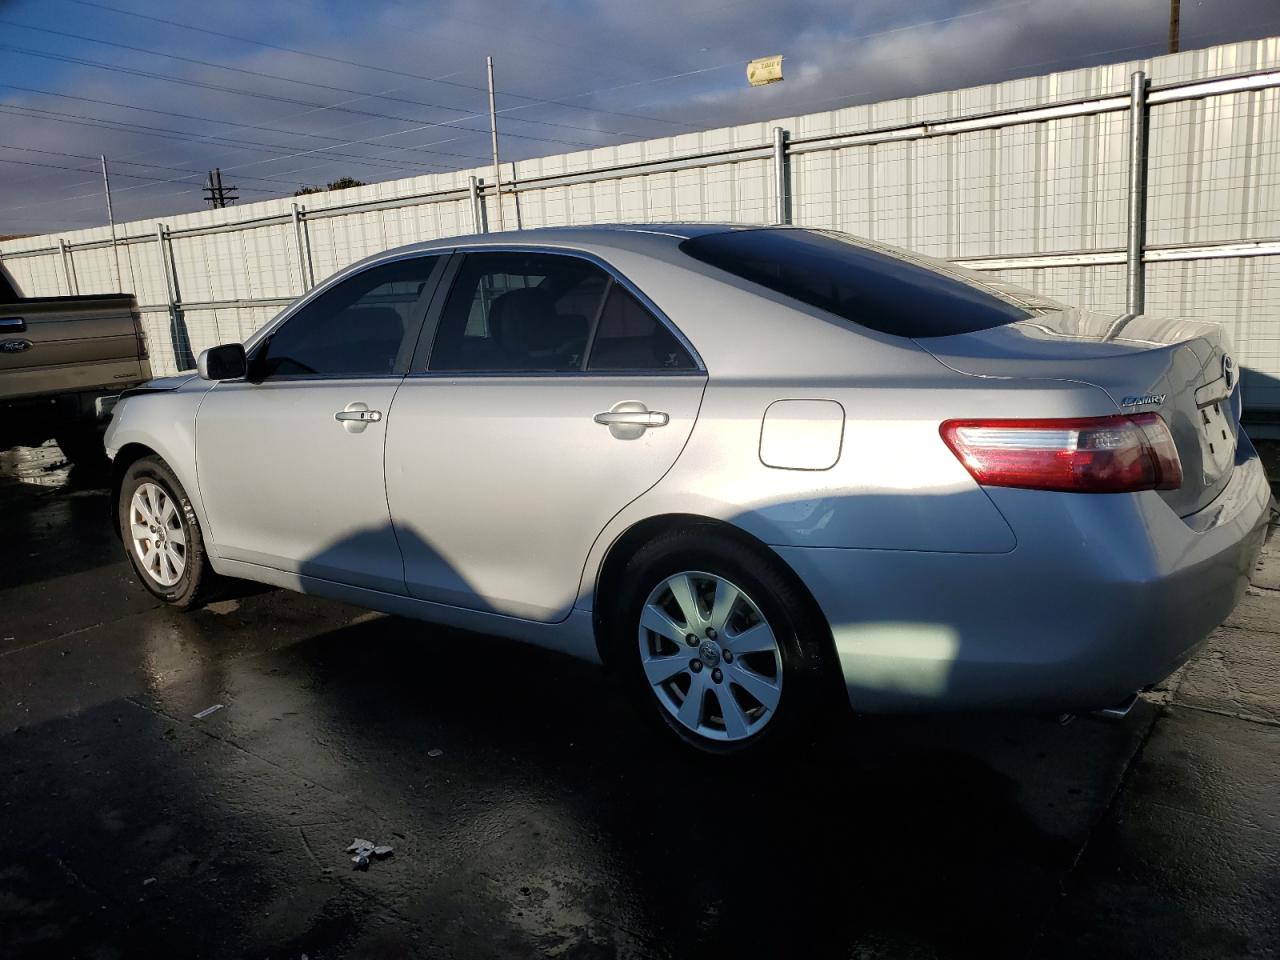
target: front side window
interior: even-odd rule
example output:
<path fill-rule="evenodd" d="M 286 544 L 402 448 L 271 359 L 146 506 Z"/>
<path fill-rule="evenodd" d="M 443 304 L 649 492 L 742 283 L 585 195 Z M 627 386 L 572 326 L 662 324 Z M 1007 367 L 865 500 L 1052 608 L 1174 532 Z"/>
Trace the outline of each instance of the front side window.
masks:
<path fill-rule="evenodd" d="M 294 314 L 268 339 L 256 360 L 259 379 L 280 379 L 294 377 L 355 377 L 392 375 L 401 370 L 409 334 L 415 331 L 426 307 L 435 272 L 443 268 L 442 256 L 411 258 L 373 267 L 334 286 Z"/>

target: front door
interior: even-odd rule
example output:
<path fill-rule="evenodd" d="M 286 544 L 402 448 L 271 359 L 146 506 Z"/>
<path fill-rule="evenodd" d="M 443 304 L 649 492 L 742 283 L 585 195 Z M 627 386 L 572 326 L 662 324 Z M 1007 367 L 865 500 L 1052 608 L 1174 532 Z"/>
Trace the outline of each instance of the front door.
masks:
<path fill-rule="evenodd" d="M 420 357 L 395 398 L 388 428 L 387 494 L 405 564 L 408 593 L 421 599 L 551 623 L 567 616 L 576 598 L 585 560 L 595 538 L 618 511 L 658 481 L 676 460 L 695 422 L 706 377 L 676 334 L 625 286 L 592 261 L 571 255 L 508 251 L 466 254 L 442 308 L 428 358 Z"/>
<path fill-rule="evenodd" d="M 332 581 L 404 594 L 403 566 L 387 508 L 382 469 L 387 418 L 445 257 L 407 258 L 376 266 L 343 280 L 303 305 L 260 345 L 251 359 L 249 381 L 219 383 L 208 393 L 196 417 L 196 450 L 198 481 L 209 519 L 211 546 L 221 556 Z"/>

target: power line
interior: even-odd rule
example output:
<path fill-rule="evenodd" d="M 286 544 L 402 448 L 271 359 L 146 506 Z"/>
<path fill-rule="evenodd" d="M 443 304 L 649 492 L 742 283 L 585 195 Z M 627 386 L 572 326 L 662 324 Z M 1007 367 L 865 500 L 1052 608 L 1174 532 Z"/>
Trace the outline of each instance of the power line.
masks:
<path fill-rule="evenodd" d="M 248 90 L 107 63 L 13 45 L 3 44 L 0 49 L 21 55 L 91 67 L 102 70 L 251 98 L 316 108 L 323 108 L 372 118 L 438 126 L 450 126 L 469 118 L 463 117 L 448 121 L 432 122 L 417 118 L 359 110 L 341 106 L 330 106 L 296 98 Z M 508 132 L 507 136 L 516 138 L 562 145 L 589 147 L 594 145 L 586 142 Z M 459 127 L 470 132 L 487 133 L 484 129 Z"/>
<path fill-rule="evenodd" d="M 91 0 L 66 0 L 83 6 L 94 7 L 123 15 L 154 22 L 302 56 L 408 78 L 438 83 L 483 92 L 487 89 L 482 86 L 449 80 L 443 77 L 433 77 L 275 44 L 257 39 L 213 30 L 196 25 L 127 10 Z M 509 93 L 505 95 L 529 101 L 526 105 L 509 109 L 518 110 L 544 104 L 552 104 L 590 112 L 663 123 L 677 126 L 692 127 L 697 125 L 682 121 L 590 107 L 540 98 L 524 94 Z M 670 77 L 661 77 L 648 82 L 657 82 Z"/>
<path fill-rule="evenodd" d="M 101 158 L 95 155 L 87 155 L 0 143 L 0 149 L 16 150 L 24 152 L 74 159 L 97 161 Z M 143 163 L 111 158 L 112 165 L 121 164 L 155 170 L 164 170 L 195 175 L 202 175 L 204 171 L 152 163 Z M 293 182 L 277 178 L 248 176 L 246 179 L 264 182 L 290 184 Z M 128 177 L 133 175 L 118 172 L 115 176 Z M 95 170 L 83 172 L 98 172 Z"/>
<path fill-rule="evenodd" d="M 54 169 L 86 173 L 96 172 L 91 169 L 54 164 L 43 162 L 26 161 L 0 157 L 0 163 L 37 167 L 43 169 Z M 117 173 L 114 176 L 158 183 L 170 183 L 178 181 L 156 177 L 150 177 L 138 174 Z M 243 188 L 251 192 L 266 193 L 275 193 L 279 191 L 262 188 Z"/>
<path fill-rule="evenodd" d="M 391 96 L 388 92 L 369 92 L 328 84 L 294 78 L 283 75 L 204 60 L 69 32 L 40 27 L 0 18 L 1 23 L 27 30 L 126 50 L 250 76 L 287 82 L 329 91 L 354 94 L 361 98 L 379 99 L 432 109 L 445 110 L 460 113 L 469 113 L 466 108 L 428 102 L 411 98 Z M 632 131 L 616 131 L 552 121 L 514 118 L 520 122 L 618 136 L 640 136 Z M 93 66 L 104 66 L 97 62 Z"/>
<path fill-rule="evenodd" d="M 33 108 L 0 105 L 0 112 L 29 119 L 37 119 L 68 123 L 100 129 L 108 129 L 138 135 L 192 142 L 190 132 L 146 125 L 99 120 L 87 116 Z M 199 140 L 233 148 L 262 152 L 274 150 L 293 150 L 291 146 L 265 142 L 210 135 Z M 403 170 L 405 166 L 386 162 L 380 158 L 341 153 L 330 147 L 322 147 L 312 152 L 323 153 L 333 157 L 361 162 L 371 166 L 397 170 Z M 340 141 L 336 146 L 346 143 L 356 143 L 360 141 Z M 433 170 L 428 168 L 427 172 L 444 172 L 438 169 Z M 410 150 L 414 148 L 405 147 L 400 149 Z"/>
<path fill-rule="evenodd" d="M 341 138 L 313 132 L 284 129 L 272 124 L 253 124 L 244 122 L 156 109 L 117 101 L 72 95 L 12 84 L 0 83 L 0 87 L 68 100 L 114 107 L 199 122 L 225 125 L 303 137 L 340 142 Z M 465 159 L 485 159 L 479 155 L 448 151 L 424 149 L 420 151 Z M 487 134 L 487 130 L 474 130 L 464 127 L 453 127 L 453 129 Z M 132 125 L 132 121 L 107 121 L 102 122 L 118 122 Z M 42 109 L 34 107 L 19 107 L 19 109 Z M 389 144 L 394 149 L 407 149 Z"/>

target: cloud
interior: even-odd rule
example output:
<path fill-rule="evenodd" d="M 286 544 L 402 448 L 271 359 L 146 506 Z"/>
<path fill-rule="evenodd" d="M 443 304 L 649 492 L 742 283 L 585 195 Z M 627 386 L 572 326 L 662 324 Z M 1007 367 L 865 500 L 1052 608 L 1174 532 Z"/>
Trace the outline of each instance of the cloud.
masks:
<path fill-rule="evenodd" d="M 1159 53 L 1165 45 L 1166 0 L 884 0 L 791 2 L 654 0 L 526 0 L 445 0 L 428 6 L 406 0 L 376 0 L 338 6 L 318 0 L 223 0 L 214 24 L 194 2 L 147 9 L 147 14 L 262 40 L 272 49 L 115 13 L 69 0 L 1 2 L 0 45 L 108 64 L 131 74 L 8 51 L 0 55 L 0 157 L 0 233 L 59 231 L 104 221 L 96 157 L 105 152 L 112 161 L 117 218 L 123 220 L 200 209 L 203 172 L 217 165 L 246 201 L 292 193 L 297 186 L 351 175 L 369 181 L 482 164 L 488 152 L 483 56 L 496 58 L 504 160 L 882 100 Z M 1275 0 L 1183 0 L 1183 30 L 1187 47 L 1280 32 Z M 742 76 L 746 59 L 784 53 L 788 80 L 772 87 L 748 89 Z M 184 61 L 21 28 L 16 23 L 174 54 Z M 112 6 L 141 10 L 125 0 L 100 0 Z M 302 56 L 279 48 L 306 50 L 330 59 Z"/>

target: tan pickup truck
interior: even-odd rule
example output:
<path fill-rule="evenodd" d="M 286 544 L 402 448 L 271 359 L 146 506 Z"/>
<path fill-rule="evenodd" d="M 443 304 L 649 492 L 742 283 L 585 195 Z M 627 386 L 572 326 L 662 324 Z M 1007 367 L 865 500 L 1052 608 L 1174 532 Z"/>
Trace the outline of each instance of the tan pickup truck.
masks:
<path fill-rule="evenodd" d="M 131 295 L 104 295 L 22 299 L 0 273 L 0 450 L 19 445 L 36 446 L 53 437 L 71 461 L 85 461 L 103 456 L 102 434 L 120 392 L 152 378 L 136 302 Z"/>

